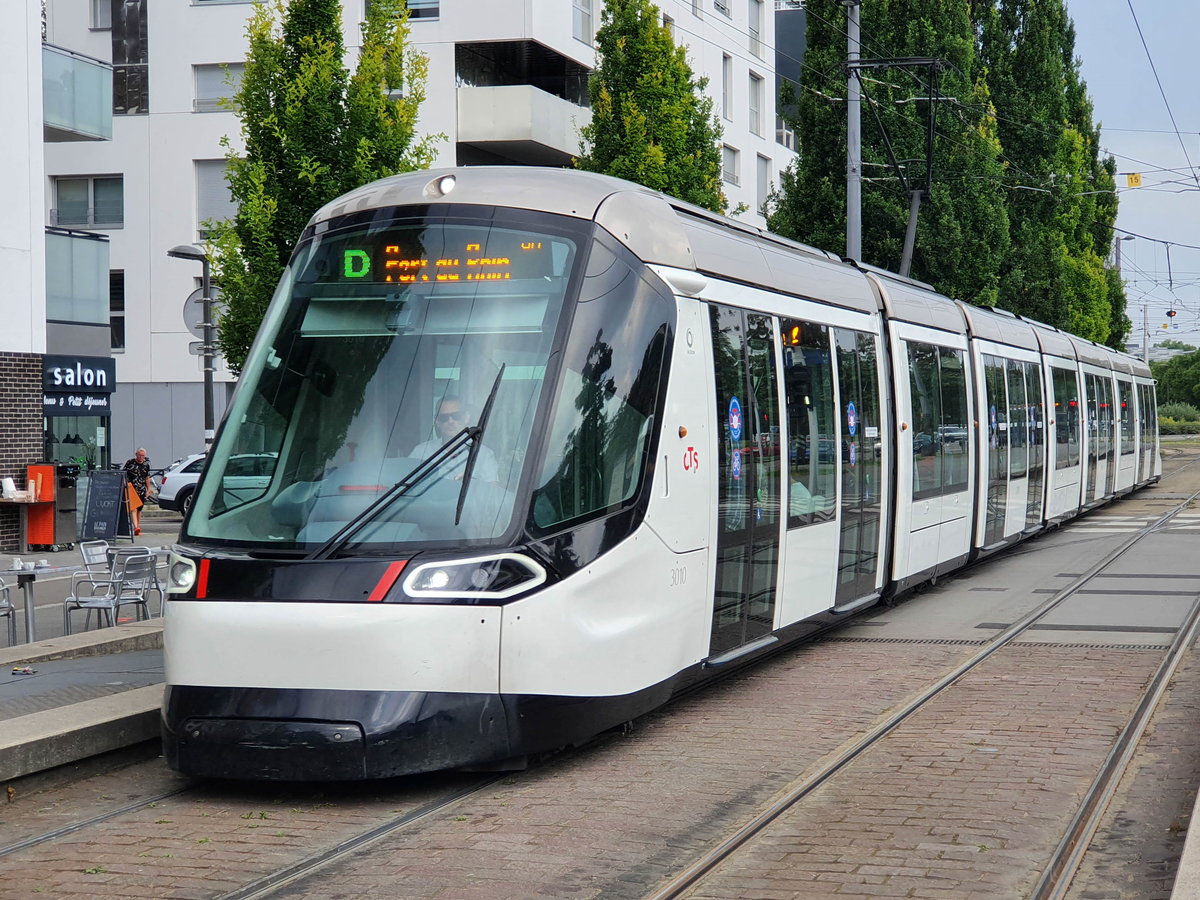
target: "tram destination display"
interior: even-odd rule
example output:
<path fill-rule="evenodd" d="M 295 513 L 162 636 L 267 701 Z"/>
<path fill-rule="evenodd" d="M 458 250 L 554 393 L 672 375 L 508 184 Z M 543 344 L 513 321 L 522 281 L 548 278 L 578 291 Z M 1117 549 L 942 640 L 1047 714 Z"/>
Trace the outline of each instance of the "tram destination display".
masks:
<path fill-rule="evenodd" d="M 124 471 L 97 471 L 89 472 L 89 488 L 80 536 L 80 540 L 109 540 L 120 537 L 133 537 L 127 505 L 126 479 Z"/>

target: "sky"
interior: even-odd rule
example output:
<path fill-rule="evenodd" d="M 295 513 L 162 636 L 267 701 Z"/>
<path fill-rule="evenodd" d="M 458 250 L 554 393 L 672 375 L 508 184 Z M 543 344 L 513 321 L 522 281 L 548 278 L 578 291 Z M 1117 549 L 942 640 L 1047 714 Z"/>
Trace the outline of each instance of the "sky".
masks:
<path fill-rule="evenodd" d="M 1101 125 L 1101 147 L 1116 160 L 1119 203 L 1117 234 L 1134 235 L 1133 239 L 1121 242 L 1121 267 L 1128 298 L 1127 314 L 1133 323 L 1129 343 L 1141 343 L 1144 309 L 1151 344 L 1169 338 L 1200 346 L 1200 80 L 1195 63 L 1200 52 L 1200 2 L 1196 0 L 1066 0 L 1076 31 L 1076 55 L 1094 107 L 1095 121 Z M 1141 174 L 1141 187 L 1127 187 L 1128 174 Z M 1174 307 L 1175 318 L 1164 315 Z"/>

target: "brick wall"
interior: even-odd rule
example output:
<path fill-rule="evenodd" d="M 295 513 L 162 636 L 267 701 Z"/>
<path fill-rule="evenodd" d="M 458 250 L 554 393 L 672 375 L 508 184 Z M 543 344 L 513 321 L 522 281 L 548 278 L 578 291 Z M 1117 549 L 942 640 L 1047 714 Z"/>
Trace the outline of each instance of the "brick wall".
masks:
<path fill-rule="evenodd" d="M 0 353 L 0 477 L 13 477 L 20 489 L 25 487 L 27 464 L 41 461 L 43 453 L 42 408 L 42 355 L 29 353 Z M 19 536 L 19 508 L 3 504 L 0 508 L 0 551 L 16 552 Z"/>

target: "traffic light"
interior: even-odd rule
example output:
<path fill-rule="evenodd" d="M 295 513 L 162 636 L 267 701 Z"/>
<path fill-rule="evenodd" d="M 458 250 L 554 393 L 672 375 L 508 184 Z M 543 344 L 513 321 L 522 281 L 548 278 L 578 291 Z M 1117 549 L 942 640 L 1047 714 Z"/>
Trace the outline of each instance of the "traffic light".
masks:
<path fill-rule="evenodd" d="M 1177 314 L 1177 310 L 1171 309 L 1166 312 L 1167 317 L 1174 318 Z"/>

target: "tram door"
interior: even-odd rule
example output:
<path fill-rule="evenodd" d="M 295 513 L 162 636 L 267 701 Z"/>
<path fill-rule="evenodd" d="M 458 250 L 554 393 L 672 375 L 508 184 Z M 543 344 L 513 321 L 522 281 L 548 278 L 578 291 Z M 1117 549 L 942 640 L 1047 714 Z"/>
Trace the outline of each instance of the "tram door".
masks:
<path fill-rule="evenodd" d="M 837 352 L 843 444 L 841 458 L 841 522 L 838 571 L 835 605 L 840 607 L 872 594 L 876 588 L 880 546 L 882 470 L 879 448 L 881 444 L 877 345 L 874 335 L 836 328 L 834 332 Z"/>
<path fill-rule="evenodd" d="M 709 307 L 715 370 L 719 454 L 718 525 L 715 595 L 710 654 L 718 655 L 769 634 L 773 629 L 780 535 L 780 473 L 781 455 L 773 320 L 768 316 L 713 304 Z"/>
<path fill-rule="evenodd" d="M 985 519 L 984 547 L 990 547 L 1004 540 L 1009 496 L 1009 448 L 1010 440 L 1009 417 L 1009 399 L 1007 395 L 1006 360 L 986 353 L 982 358 L 986 393 L 987 457 L 988 462 Z"/>

